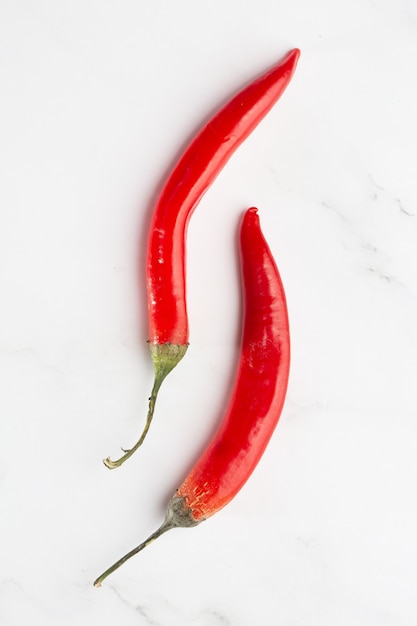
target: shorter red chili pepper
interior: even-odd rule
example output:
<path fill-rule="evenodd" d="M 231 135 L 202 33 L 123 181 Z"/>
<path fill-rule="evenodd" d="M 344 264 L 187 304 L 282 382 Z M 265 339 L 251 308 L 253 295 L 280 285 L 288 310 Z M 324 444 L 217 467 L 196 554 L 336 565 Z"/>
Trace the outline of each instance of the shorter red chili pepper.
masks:
<path fill-rule="evenodd" d="M 270 439 L 280 416 L 285 399 L 289 375 L 290 353 L 289 325 L 285 294 L 279 273 L 270 250 L 262 234 L 256 208 L 251 208 L 246 212 L 242 223 L 240 239 L 244 296 L 244 318 L 240 361 L 230 402 L 220 427 L 206 450 L 170 501 L 164 522 L 150 537 L 123 557 L 96 579 L 94 585 L 99 587 L 107 576 L 161 535 L 172 528 L 195 526 L 221 509 L 234 497 L 246 482 L 258 463 Z"/>

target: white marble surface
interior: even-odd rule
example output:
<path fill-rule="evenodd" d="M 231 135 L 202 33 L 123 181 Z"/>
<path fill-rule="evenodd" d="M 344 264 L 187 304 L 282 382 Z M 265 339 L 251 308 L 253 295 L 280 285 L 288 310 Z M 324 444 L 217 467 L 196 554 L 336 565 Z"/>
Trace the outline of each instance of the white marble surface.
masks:
<path fill-rule="evenodd" d="M 417 198 L 416 175 L 417 117 L 417 0 L 281 1 L 196 0 L 46 1 L 17 0 L 0 5 L 0 143 L 1 165 L 0 206 L 0 376 L 0 625 L 85 626 L 122 624 L 126 626 L 414 626 L 417 622 L 417 365 Z M 268 450 L 246 487 L 226 509 L 196 529 L 172 531 L 124 566 L 98 590 L 91 585 L 97 574 L 159 526 L 169 497 L 212 434 L 227 397 L 237 347 L 238 301 L 236 231 L 243 210 L 258 205 L 264 232 L 277 259 L 287 291 L 292 331 L 292 371 L 286 407 Z M 189 229 L 188 277 L 191 342 L 189 353 L 163 386 L 154 423 L 144 448 L 120 470 L 107 472 L 100 459 L 132 443 L 143 423 L 153 373 L 146 345 L 146 312 L 141 265 L 152 203 L 163 179 L 187 139 L 219 103 L 295 45 L 302 50 L 298 71 L 281 101 L 229 163 L 194 214 Z"/>

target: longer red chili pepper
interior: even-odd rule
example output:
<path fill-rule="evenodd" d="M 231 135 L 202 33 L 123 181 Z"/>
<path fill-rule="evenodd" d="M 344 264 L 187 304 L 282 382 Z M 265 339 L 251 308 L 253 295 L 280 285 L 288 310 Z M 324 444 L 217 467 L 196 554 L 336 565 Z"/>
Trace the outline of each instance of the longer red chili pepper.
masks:
<path fill-rule="evenodd" d="M 274 105 L 288 85 L 295 70 L 300 53 L 299 49 L 292 49 L 282 61 L 246 87 L 221 109 L 197 135 L 185 151 L 169 177 L 158 199 L 150 228 L 147 259 L 147 274 L 149 333 L 149 344 L 155 372 L 154 383 L 149 400 L 149 408 L 145 428 L 137 443 L 118 460 L 105 459 L 104 464 L 111 469 L 119 466 L 133 454 L 143 442 L 152 420 L 157 394 L 164 379 L 185 355 L 188 346 L 189 334 L 186 300 L 185 269 L 185 241 L 188 222 L 194 209 L 204 193 L 236 150 Z"/>
<path fill-rule="evenodd" d="M 279 273 L 269 248 L 262 234 L 256 208 L 251 208 L 245 214 L 241 230 L 241 250 L 244 293 L 244 318 L 240 361 L 230 402 L 221 425 L 208 447 L 171 500 L 163 524 L 144 542 L 128 553 L 107 570 L 93 584 L 98 587 L 108 575 L 162 534 L 175 527 L 188 527 L 196 525 L 221 509 L 236 495 L 252 473 L 264 451 L 279 419 L 285 399 L 289 374 L 290 354 L 289 326 L 285 294 Z"/>

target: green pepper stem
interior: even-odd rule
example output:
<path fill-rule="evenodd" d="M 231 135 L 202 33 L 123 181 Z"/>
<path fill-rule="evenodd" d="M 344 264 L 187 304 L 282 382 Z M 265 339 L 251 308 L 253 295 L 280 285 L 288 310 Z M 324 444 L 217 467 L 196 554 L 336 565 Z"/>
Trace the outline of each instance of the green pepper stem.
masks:
<path fill-rule="evenodd" d="M 149 400 L 148 411 L 145 426 L 138 440 L 134 446 L 127 450 L 122 449 L 124 453 L 118 460 L 112 460 L 109 456 L 102 461 L 108 469 L 113 469 L 122 465 L 125 461 L 131 457 L 142 444 L 145 439 L 151 424 L 153 417 L 158 393 L 161 386 L 166 377 L 185 355 L 188 345 L 174 344 L 167 343 L 165 344 L 150 344 L 150 349 L 154 367 L 154 382 Z"/>
<path fill-rule="evenodd" d="M 117 561 L 94 581 L 94 587 L 100 587 L 102 583 L 107 577 L 121 566 L 128 560 L 146 547 L 156 539 L 169 530 L 180 527 L 186 528 L 198 525 L 201 522 L 194 519 L 191 509 L 187 506 L 184 498 L 174 495 L 169 503 L 163 524 L 144 541 Z"/>
<path fill-rule="evenodd" d="M 103 581 L 112 573 L 124 564 L 128 560 L 146 547 L 156 539 L 169 530 L 176 526 L 172 523 L 167 523 L 165 522 L 153 533 L 143 542 L 129 552 L 121 558 L 111 566 L 102 574 L 95 580 L 94 585 L 96 587 L 100 587 Z"/>

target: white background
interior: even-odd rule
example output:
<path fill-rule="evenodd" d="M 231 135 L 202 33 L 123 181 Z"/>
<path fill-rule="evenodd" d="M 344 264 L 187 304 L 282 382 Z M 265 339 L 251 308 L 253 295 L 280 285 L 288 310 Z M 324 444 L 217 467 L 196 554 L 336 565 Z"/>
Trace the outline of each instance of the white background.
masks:
<path fill-rule="evenodd" d="M 417 391 L 417 191 L 416 187 L 417 105 L 417 0 L 290 1 L 108 0 L 2 0 L 0 7 L 0 381 L 0 624 L 7 626 L 81 626 L 122 624 L 126 626 L 414 626 L 417 622 Z M 159 526 L 168 500 L 210 438 L 226 403 L 238 348 L 239 300 L 237 232 L 242 213 L 249 206 L 258 205 L 262 228 L 279 265 L 287 292 L 292 334 L 292 367 L 286 407 L 267 452 L 247 485 L 225 510 L 194 529 L 172 531 L 128 563 L 96 590 L 91 584 L 100 572 Z M 133 443 L 143 426 L 153 374 L 146 343 L 147 325 L 143 267 L 148 224 L 158 190 L 187 141 L 220 104 L 295 46 L 303 51 L 296 74 L 279 103 L 228 163 L 193 215 L 188 234 L 188 295 L 191 336 L 189 353 L 162 386 L 154 422 L 144 447 L 122 468 L 109 473 L 100 460 Z"/>

